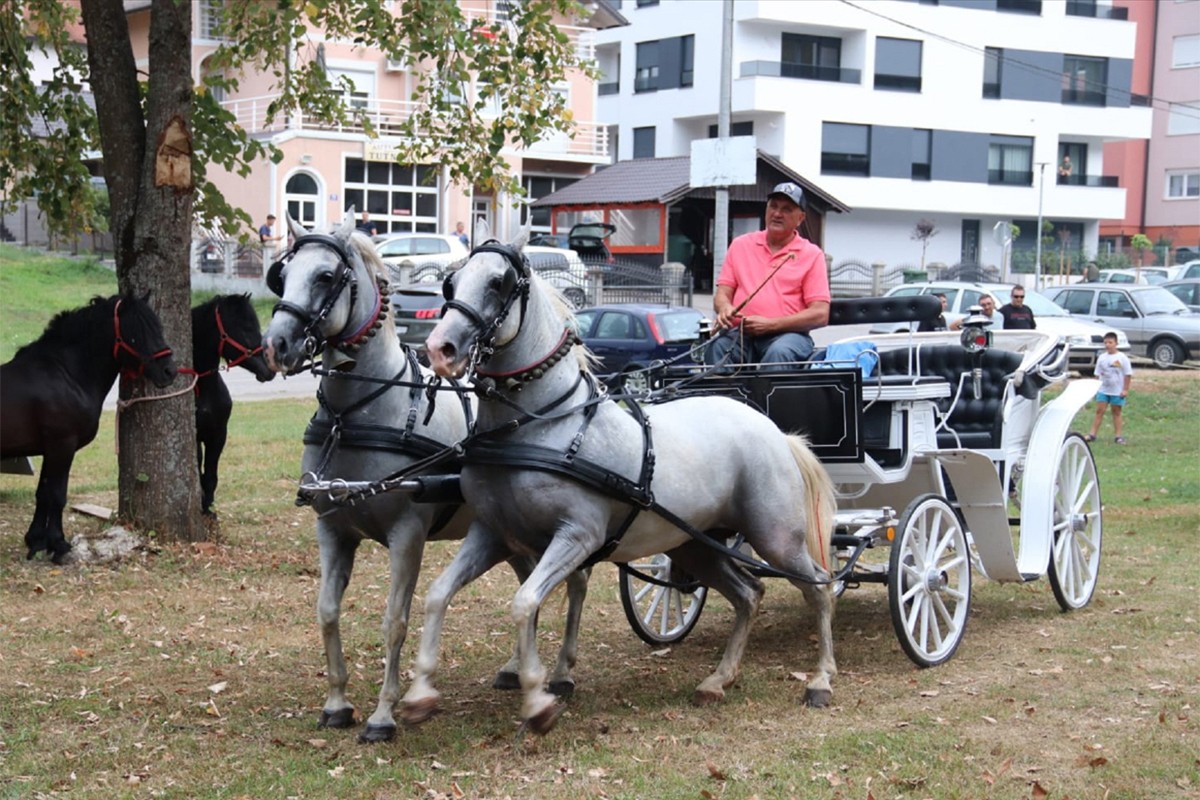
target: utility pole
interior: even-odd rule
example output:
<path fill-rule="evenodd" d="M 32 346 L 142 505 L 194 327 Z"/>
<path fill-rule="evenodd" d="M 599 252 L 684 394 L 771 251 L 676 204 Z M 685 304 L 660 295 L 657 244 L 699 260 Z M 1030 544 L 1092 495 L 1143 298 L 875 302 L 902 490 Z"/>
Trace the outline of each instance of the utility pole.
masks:
<path fill-rule="evenodd" d="M 728 141 L 730 130 L 731 106 L 733 8 L 733 0 L 723 0 L 723 16 L 721 50 L 721 67 L 718 118 L 718 136 L 723 146 Z M 715 296 L 720 271 L 726 254 L 729 237 L 729 191 L 727 186 L 720 186 L 715 188 L 715 205 L 712 284 L 712 291 Z"/>
<path fill-rule="evenodd" d="M 1044 171 L 1048 162 L 1038 162 L 1039 172 L 1039 200 L 1036 236 L 1035 275 L 1034 291 L 1040 291 L 1042 287 L 1041 273 L 1043 211 L 1044 181 Z"/>

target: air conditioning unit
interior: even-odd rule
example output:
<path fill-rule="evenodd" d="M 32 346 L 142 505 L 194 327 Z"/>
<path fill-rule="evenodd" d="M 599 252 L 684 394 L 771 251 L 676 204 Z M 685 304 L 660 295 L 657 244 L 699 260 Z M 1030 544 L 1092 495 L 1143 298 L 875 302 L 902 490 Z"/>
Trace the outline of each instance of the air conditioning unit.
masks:
<path fill-rule="evenodd" d="M 386 63 L 386 71 L 391 72 L 401 72 L 406 71 L 406 64 L 403 60 L 388 59 Z"/>

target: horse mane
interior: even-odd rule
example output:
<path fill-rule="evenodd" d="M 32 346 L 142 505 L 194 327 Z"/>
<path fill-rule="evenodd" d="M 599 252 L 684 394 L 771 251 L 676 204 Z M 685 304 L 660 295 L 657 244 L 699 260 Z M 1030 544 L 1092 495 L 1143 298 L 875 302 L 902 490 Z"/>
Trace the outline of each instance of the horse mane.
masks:
<path fill-rule="evenodd" d="M 15 355 L 19 355 L 27 349 L 39 344 L 54 345 L 76 345 L 81 342 L 96 341 L 98 334 L 98 327 L 107 322 L 101 329 L 107 331 L 110 336 L 103 341 L 111 341 L 111 336 L 114 332 L 112 321 L 112 311 L 117 301 L 123 299 L 130 302 L 138 302 L 130 295 L 123 296 L 115 295 L 107 298 L 95 296 L 84 306 L 59 312 L 50 321 L 40 337 L 20 348 Z"/>
<path fill-rule="evenodd" d="M 578 332 L 578 326 L 573 305 L 558 288 L 554 286 L 535 272 L 531 276 L 533 281 L 548 298 L 554 311 L 570 329 Z M 590 374 L 599 363 L 599 359 L 584 346 L 576 345 L 573 350 L 581 370 Z"/>
<path fill-rule="evenodd" d="M 361 231 L 355 230 L 351 234 L 348 240 L 348 244 L 354 253 L 360 257 L 366 269 L 376 281 L 386 296 L 390 291 L 390 280 L 386 265 L 379 256 L 371 238 Z M 394 315 L 387 314 L 382 316 L 383 326 L 383 331 L 395 336 Z"/>

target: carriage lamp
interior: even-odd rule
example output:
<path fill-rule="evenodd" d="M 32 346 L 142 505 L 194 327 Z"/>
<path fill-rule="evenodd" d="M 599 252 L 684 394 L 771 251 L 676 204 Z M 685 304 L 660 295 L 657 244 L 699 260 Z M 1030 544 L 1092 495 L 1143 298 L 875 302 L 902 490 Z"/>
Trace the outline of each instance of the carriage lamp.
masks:
<path fill-rule="evenodd" d="M 992 333 L 988 326 L 992 325 L 992 320 L 983 314 L 981 306 L 976 305 L 970 307 L 968 316 L 963 322 L 962 332 L 960 336 L 960 342 L 963 347 L 972 357 L 972 366 L 973 395 L 976 400 L 981 399 L 982 389 L 982 363 L 984 354 L 992 344 Z"/>

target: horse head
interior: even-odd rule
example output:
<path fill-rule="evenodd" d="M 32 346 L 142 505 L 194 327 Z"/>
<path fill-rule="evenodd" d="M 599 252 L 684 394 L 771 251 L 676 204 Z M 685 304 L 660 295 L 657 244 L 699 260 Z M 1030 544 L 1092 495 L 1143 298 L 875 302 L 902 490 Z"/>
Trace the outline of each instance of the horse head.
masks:
<path fill-rule="evenodd" d="M 382 266 L 369 239 L 356 230 L 352 207 L 338 226 L 327 233 L 310 233 L 289 216 L 287 221 L 295 239 L 292 248 L 267 271 L 267 286 L 280 297 L 262 341 L 267 362 L 272 369 L 281 372 L 293 370 L 305 360 L 323 352 L 327 366 L 342 367 L 353 363 L 356 350 L 383 325 L 388 305 Z"/>
<path fill-rule="evenodd" d="M 485 360 L 497 348 L 501 348 L 515 339 L 520 331 L 527 310 L 533 277 L 532 271 L 522 252 L 529 230 L 523 230 L 512 242 L 504 244 L 489 238 L 475 247 L 468 259 L 458 271 L 447 277 L 443 285 L 444 304 L 441 321 L 428 336 L 426 346 L 431 367 L 438 375 L 458 377 L 467 371 L 472 354 Z"/>
<path fill-rule="evenodd" d="M 141 298 L 127 294 L 115 299 L 113 306 L 113 341 L 112 354 L 122 374 L 138 377 L 147 376 L 159 389 L 170 385 L 176 377 L 177 369 L 173 359 L 172 351 L 165 339 L 159 317 L 148 304 L 148 293 Z"/>
<path fill-rule="evenodd" d="M 275 373 L 268 364 L 263 354 L 262 342 L 263 336 L 257 313 L 248 294 L 219 296 L 214 314 L 219 336 L 218 355 L 226 360 L 229 367 L 241 366 L 254 374 L 259 382 L 269 382 L 275 377 Z"/>

